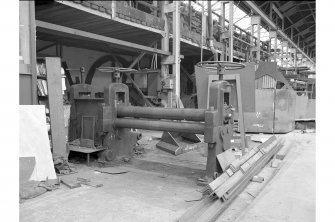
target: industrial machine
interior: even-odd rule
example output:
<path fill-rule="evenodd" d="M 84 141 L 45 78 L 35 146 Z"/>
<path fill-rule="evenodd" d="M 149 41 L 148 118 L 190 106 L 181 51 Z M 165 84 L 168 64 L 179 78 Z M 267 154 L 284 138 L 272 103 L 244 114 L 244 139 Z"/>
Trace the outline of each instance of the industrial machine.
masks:
<path fill-rule="evenodd" d="M 206 176 L 210 179 L 214 178 L 215 172 L 223 172 L 215 157 L 226 150 L 230 149 L 230 143 L 233 130 L 232 118 L 233 112 L 229 105 L 231 93 L 231 84 L 224 80 L 220 80 L 210 84 L 210 104 L 209 109 L 192 109 L 186 108 L 182 109 L 153 107 L 143 107 L 131 106 L 129 102 L 129 91 L 128 86 L 120 82 L 112 83 L 104 91 L 102 95 L 94 91 L 94 87 L 82 84 L 72 86 L 71 93 L 74 115 L 77 119 L 77 125 L 78 125 L 80 117 L 92 115 L 96 124 L 91 124 L 95 126 L 94 141 L 95 145 L 101 145 L 107 148 L 101 156 L 107 160 L 112 160 L 116 157 L 121 156 L 131 156 L 133 153 L 133 149 L 141 135 L 138 133 L 131 131 L 131 128 L 191 134 L 204 134 L 204 142 L 208 143 L 208 150 L 206 170 Z M 221 66 L 217 73 L 221 75 L 223 71 Z M 86 104 L 87 108 L 77 108 Z M 84 121 L 81 121 L 82 125 L 78 128 L 83 128 Z M 236 66 L 236 64 L 223 64 L 225 65 Z"/>

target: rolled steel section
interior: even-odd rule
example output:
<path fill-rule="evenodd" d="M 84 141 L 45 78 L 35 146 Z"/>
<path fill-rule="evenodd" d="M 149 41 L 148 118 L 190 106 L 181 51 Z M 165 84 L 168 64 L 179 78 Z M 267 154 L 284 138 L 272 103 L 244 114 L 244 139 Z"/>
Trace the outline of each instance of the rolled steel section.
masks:
<path fill-rule="evenodd" d="M 204 134 L 205 127 L 205 123 L 189 122 L 165 121 L 157 120 L 142 119 L 124 118 L 123 118 L 116 118 L 114 122 L 114 126 L 117 128 L 117 127 L 124 128 L 133 128 L 150 130 L 161 131 L 182 132 L 187 133 Z"/>
<path fill-rule="evenodd" d="M 172 108 L 148 107 L 126 106 L 117 106 L 117 117 L 133 117 L 137 118 L 160 119 L 182 120 L 195 121 L 205 121 L 205 115 L 206 109 L 194 109 L 188 108 L 180 109 Z"/>

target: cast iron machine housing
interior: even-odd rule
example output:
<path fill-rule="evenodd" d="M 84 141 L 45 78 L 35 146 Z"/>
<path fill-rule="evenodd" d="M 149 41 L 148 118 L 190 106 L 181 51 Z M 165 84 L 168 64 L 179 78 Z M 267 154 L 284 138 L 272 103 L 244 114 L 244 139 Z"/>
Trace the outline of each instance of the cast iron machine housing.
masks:
<path fill-rule="evenodd" d="M 70 142 L 79 139 L 80 141 L 80 146 L 93 148 L 99 146 L 107 146 L 106 140 L 105 137 L 108 133 L 103 131 L 103 122 L 102 105 L 104 102 L 105 93 L 93 86 L 88 84 L 75 84 L 70 87 L 70 102 L 71 104 L 70 119 L 68 137 Z M 99 71 L 112 73 L 115 81 L 120 82 L 120 73 L 129 72 L 137 72 L 133 69 L 114 67 L 101 67 Z M 141 138 L 141 134 L 129 132 L 129 138 L 126 142 L 130 142 L 129 146 L 135 147 L 137 140 Z M 104 153 L 103 157 L 110 161 L 110 160 L 114 159 L 117 154 L 109 151 Z M 90 120 L 89 124 L 85 124 L 87 119 Z M 90 134 L 88 139 L 85 134 Z M 128 98 L 128 94 L 123 96 Z M 108 96 L 108 91 L 106 95 Z"/>

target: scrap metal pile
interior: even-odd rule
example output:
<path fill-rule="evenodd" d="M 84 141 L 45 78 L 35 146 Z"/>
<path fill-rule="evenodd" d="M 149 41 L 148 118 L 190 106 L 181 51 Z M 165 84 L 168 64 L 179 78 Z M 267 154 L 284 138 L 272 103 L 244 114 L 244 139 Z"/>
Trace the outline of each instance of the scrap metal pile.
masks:
<path fill-rule="evenodd" d="M 238 195 L 243 190 L 246 188 L 252 178 L 260 172 L 260 171 L 269 161 L 283 146 L 283 141 L 277 140 L 276 136 L 272 136 L 267 141 L 252 149 L 245 155 L 231 163 L 223 173 L 212 182 L 206 186 L 201 191 L 203 194 L 203 199 L 186 211 L 178 221 L 182 222 L 187 221 L 198 222 L 202 221 L 206 222 L 211 221 L 215 221 L 220 215 Z"/>

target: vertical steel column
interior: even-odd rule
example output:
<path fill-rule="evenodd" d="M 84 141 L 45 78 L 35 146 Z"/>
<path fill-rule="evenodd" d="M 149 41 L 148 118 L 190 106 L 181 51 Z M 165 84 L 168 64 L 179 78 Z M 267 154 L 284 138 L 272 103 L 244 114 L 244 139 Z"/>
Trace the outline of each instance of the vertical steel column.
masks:
<path fill-rule="evenodd" d="M 270 27 L 269 29 L 269 39 L 270 41 L 268 46 L 268 50 L 269 56 L 268 54 L 267 61 L 270 62 L 271 62 L 271 58 L 272 60 L 271 56 L 272 42 L 270 35 Z"/>
<path fill-rule="evenodd" d="M 289 67 L 290 63 L 290 59 L 289 56 L 290 58 L 289 53 L 289 48 L 287 44 L 286 49 L 286 67 Z"/>
<path fill-rule="evenodd" d="M 169 51 L 169 29 L 168 22 L 166 14 L 166 6 L 168 3 L 168 1 L 160 1 L 161 17 L 164 21 L 165 22 L 164 26 L 164 30 L 165 34 L 162 38 L 161 43 L 161 49 L 165 51 Z M 165 64 L 161 63 L 161 81 L 159 81 L 159 83 L 168 78 L 170 72 L 169 71 L 169 65 L 164 63 Z M 167 99 L 168 107 L 172 107 L 172 94 L 170 90 L 168 92 Z M 164 60 L 168 57 L 166 56 L 161 56 L 161 61 L 166 61 Z M 161 87 L 160 83 L 158 86 L 158 89 L 162 88 Z"/>
<path fill-rule="evenodd" d="M 180 7 L 180 1 L 174 1 L 175 9 L 173 13 L 173 51 L 174 61 L 173 68 L 174 88 L 174 93 L 177 100 L 180 96 Z"/>
<path fill-rule="evenodd" d="M 201 22 L 202 20 L 201 28 L 202 26 L 201 33 L 201 41 L 200 43 L 201 47 L 200 45 L 201 49 L 201 63 L 203 60 L 203 47 L 206 34 L 206 18 L 204 10 L 204 5 L 202 5 L 202 18 Z"/>
<path fill-rule="evenodd" d="M 297 71 L 297 67 L 296 54 L 296 50 L 297 49 L 293 48 L 291 50 L 293 53 L 293 65 L 295 69 L 296 73 Z"/>
<path fill-rule="evenodd" d="M 281 67 L 285 67 L 283 65 L 283 58 L 284 60 L 283 55 L 283 40 L 281 43 Z"/>
<path fill-rule="evenodd" d="M 233 1 L 229 1 L 229 61 L 232 62 L 233 62 L 233 40 L 234 42 L 233 35 L 233 30 L 234 32 L 233 25 L 234 8 L 234 3 Z"/>
<path fill-rule="evenodd" d="M 286 41 L 282 41 L 282 52 L 283 50 L 282 54 L 283 64 L 284 62 L 285 60 L 285 67 L 289 66 L 288 65 L 288 42 Z M 285 57 L 284 55 L 284 47 L 286 47 L 286 48 Z M 281 66 L 284 67 L 284 65 Z"/>
<path fill-rule="evenodd" d="M 250 62 L 253 62 L 254 60 L 253 54 L 254 40 L 254 27 L 252 22 L 249 24 L 251 24 L 250 37 L 250 45 L 249 50 L 250 58 Z M 253 12 L 251 10 L 251 16 L 253 16 Z"/>
<path fill-rule="evenodd" d="M 275 31 L 275 35 L 274 40 L 275 41 L 274 46 L 274 60 L 277 64 L 277 41 L 278 41 L 277 37 L 277 33 Z"/>
<path fill-rule="evenodd" d="M 226 40 L 222 37 L 224 37 L 225 27 L 225 4 L 226 4 L 225 2 L 221 2 L 221 11 L 220 24 L 222 33 L 220 35 L 220 41 L 221 41 L 223 46 L 222 53 L 220 59 L 222 61 L 226 61 Z"/>
<path fill-rule="evenodd" d="M 157 0 L 153 0 L 153 6 L 157 7 L 158 5 L 158 4 Z M 154 13 L 152 13 L 156 16 L 158 16 L 158 10 L 156 9 L 154 9 Z"/>
<path fill-rule="evenodd" d="M 257 34 L 256 43 L 256 47 L 251 50 L 254 51 L 255 51 L 256 48 L 256 61 L 259 62 L 260 60 L 260 24 L 261 20 L 260 16 L 256 15 L 258 16 L 253 15 L 255 16 L 251 16 L 251 26 L 254 27 L 254 25 L 257 25 Z M 254 31 L 252 27 L 252 32 Z"/>
<path fill-rule="evenodd" d="M 189 4 L 188 7 L 188 14 L 189 12 L 188 16 L 189 30 L 190 32 L 192 29 L 192 9 L 191 2 L 193 1 L 189 0 L 188 3 Z"/>
<path fill-rule="evenodd" d="M 29 1 L 29 29 L 30 53 L 30 61 L 32 77 L 32 102 L 33 106 L 38 104 L 37 97 L 37 79 L 36 60 L 36 33 L 35 14 L 35 1 Z"/>
<path fill-rule="evenodd" d="M 258 63 L 260 60 L 260 25 L 258 22 L 257 27 L 257 55 L 256 57 Z"/>

